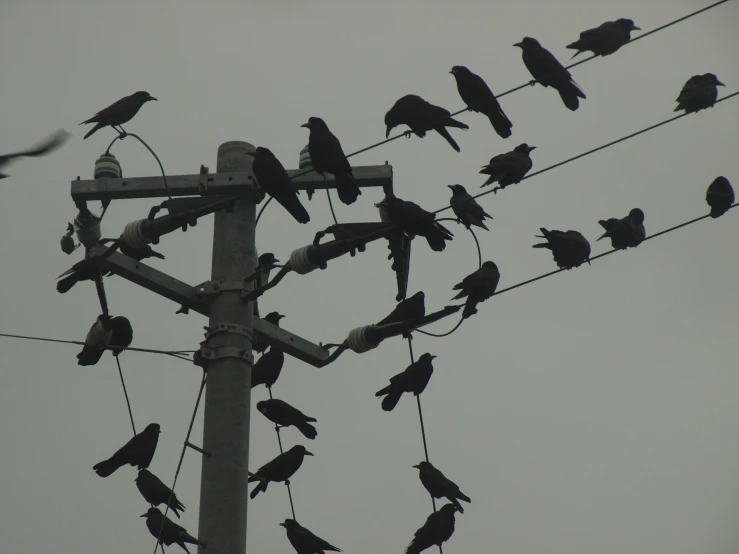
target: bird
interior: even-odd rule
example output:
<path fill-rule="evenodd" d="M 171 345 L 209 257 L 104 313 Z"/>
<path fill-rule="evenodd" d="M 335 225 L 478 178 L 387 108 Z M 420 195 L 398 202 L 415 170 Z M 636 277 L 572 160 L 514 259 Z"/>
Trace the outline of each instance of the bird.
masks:
<path fill-rule="evenodd" d="M 0 170 L 17 158 L 22 157 L 38 157 L 46 155 L 61 147 L 68 139 L 72 135 L 65 130 L 60 129 L 30 148 L 20 151 L 8 154 L 0 155 Z M 0 180 L 10 175 L 5 174 L 0 171 Z"/>
<path fill-rule="evenodd" d="M 452 191 L 452 196 L 450 200 L 450 205 L 454 213 L 460 222 L 468 229 L 473 225 L 482 228 L 487 231 L 490 229 L 484 224 L 485 218 L 493 219 L 466 190 L 465 187 L 459 184 L 447 185 Z"/>
<path fill-rule="evenodd" d="M 412 132 L 422 139 L 428 131 L 434 130 L 442 136 L 456 151 L 460 153 L 460 148 L 449 133 L 446 128 L 453 127 L 468 130 L 469 126 L 452 118 L 449 111 L 428 102 L 419 96 L 411 94 L 400 98 L 386 114 L 384 120 L 386 127 L 386 139 L 394 127 L 404 124 L 408 126 Z"/>
<path fill-rule="evenodd" d="M 174 543 L 178 545 L 189 554 L 191 554 L 185 545 L 187 543 L 200 546 L 206 549 L 207 541 L 201 541 L 189 534 L 186 530 L 169 519 L 157 508 L 152 507 L 144 514 L 139 517 L 146 517 L 146 525 L 151 534 L 163 544 L 169 546 Z"/>
<path fill-rule="evenodd" d="M 307 123 L 300 125 L 309 129 L 309 152 L 313 169 L 320 175 L 325 177 L 326 172 L 334 175 L 338 196 L 343 203 L 349 205 L 356 201 L 361 192 L 354 179 L 351 166 L 345 154 L 337 137 L 332 134 L 324 120 L 317 117 L 310 117 Z"/>
<path fill-rule="evenodd" d="M 425 294 L 422 290 L 413 295 L 397 303 L 396 307 L 384 318 L 374 325 L 378 326 L 401 322 L 409 322 L 422 319 L 425 315 Z"/>
<path fill-rule="evenodd" d="M 629 213 L 629 215 L 621 219 L 613 218 L 606 220 L 599 220 L 599 224 L 607 231 L 596 240 L 598 241 L 606 237 L 610 237 L 613 249 L 624 249 L 630 247 L 636 247 L 645 239 L 646 235 L 644 224 L 644 212 L 638 208 L 634 208 Z"/>
<path fill-rule="evenodd" d="M 422 461 L 413 467 L 419 470 L 419 477 L 423 485 L 432 497 L 436 499 L 445 498 L 453 504 L 460 513 L 464 513 L 464 510 L 459 501 L 460 500 L 470 503 L 471 499 L 460 491 L 460 487 L 444 476 L 442 472 L 427 461 Z"/>
<path fill-rule="evenodd" d="M 397 198 L 393 193 L 386 193 L 385 199 L 374 206 L 379 207 L 381 219 L 392 223 L 410 235 L 419 235 L 425 237 L 431 249 L 438 252 L 444 251 L 447 241 L 453 239 L 453 234 L 439 223 L 435 221 L 436 215 L 423 209 L 415 203 Z"/>
<path fill-rule="evenodd" d="M 77 355 L 78 365 L 83 366 L 88 366 L 97 364 L 104 352 L 106 347 L 111 344 L 112 334 L 113 330 L 110 316 L 102 314 L 97 317 L 95 322 L 89 330 L 85 339 L 83 348 Z"/>
<path fill-rule="evenodd" d="M 262 353 L 268 348 L 269 344 L 264 341 L 259 336 L 255 334 L 252 342 L 252 346 L 253 350 Z M 263 319 L 265 321 L 271 324 L 279 327 L 279 321 L 286 316 L 285 316 L 275 311 L 267 314 Z"/>
<path fill-rule="evenodd" d="M 150 423 L 143 431 L 136 435 L 131 439 L 112 456 L 108 459 L 98 463 L 93 466 L 94 471 L 101 477 L 106 477 L 110 475 L 119 468 L 127 464 L 133 466 L 137 466 L 139 470 L 148 468 L 154 455 L 158 441 L 160 430 L 160 425 L 156 423 Z"/>
<path fill-rule="evenodd" d="M 455 526 L 455 515 L 456 507 L 452 504 L 446 504 L 437 511 L 431 514 L 427 519 L 423 526 L 415 532 L 414 538 L 406 550 L 406 554 L 418 554 L 434 545 L 440 546 L 450 538 L 454 532 Z"/>
<path fill-rule="evenodd" d="M 533 166 L 530 154 L 536 147 L 522 143 L 509 152 L 492 157 L 488 164 L 483 166 L 479 173 L 488 175 L 489 176 L 481 188 L 489 185 L 498 181 L 498 185 L 493 191 L 497 193 L 497 189 L 502 189 L 509 185 L 520 182 Z"/>
<path fill-rule="evenodd" d="M 604 23 L 597 27 L 581 32 L 578 40 L 566 46 L 569 49 L 574 49 L 578 51 L 571 57 L 573 58 L 583 52 L 588 51 L 592 52 L 596 56 L 606 56 L 614 53 L 631 40 L 630 31 L 642 30 L 636 26 L 633 20 L 625 18 L 621 18 L 615 21 L 609 21 Z"/>
<path fill-rule="evenodd" d="M 485 261 L 479 269 L 467 276 L 459 283 L 454 286 L 452 290 L 457 290 L 461 291 L 452 299 L 458 299 L 466 297 L 465 306 L 463 312 L 463 320 L 477 313 L 476 305 L 489 298 L 494 294 L 500 279 L 500 274 L 497 265 L 491 261 Z"/>
<path fill-rule="evenodd" d="M 84 136 L 83 140 L 89 137 L 98 130 L 106 126 L 111 126 L 117 131 L 116 126 L 120 127 L 124 123 L 126 123 L 132 119 L 146 102 L 158 100 L 145 91 L 138 91 L 133 94 L 122 98 L 97 113 L 89 119 L 82 122 L 78 125 L 93 123 L 97 124 Z M 121 128 L 121 132 L 126 132 Z"/>
<path fill-rule="evenodd" d="M 713 107 L 718 96 L 717 86 L 726 86 L 712 73 L 692 76 L 684 85 L 676 101 L 678 104 L 674 111 L 684 110 L 686 114 L 694 113 L 707 108 Z"/>
<path fill-rule="evenodd" d="M 533 245 L 533 248 L 547 248 L 552 251 L 553 257 L 559 268 L 564 268 L 569 269 L 579 266 L 586 261 L 590 264 L 589 258 L 591 250 L 590 244 L 582 234 L 573 230 L 564 231 L 554 230 L 549 231 L 545 228 L 540 228 L 543 236 L 535 236 L 538 238 L 546 238 L 547 242 Z"/>
<path fill-rule="evenodd" d="M 724 214 L 731 207 L 735 200 L 735 196 L 734 191 L 729 181 L 724 176 L 718 176 L 709 186 L 706 195 L 706 201 L 711 208 L 710 214 L 712 218 L 717 218 Z"/>
<path fill-rule="evenodd" d="M 180 518 L 180 511 L 185 511 L 185 507 L 178 499 L 175 493 L 168 487 L 156 476 L 146 469 L 143 469 L 139 471 L 135 481 L 137 488 L 145 500 L 153 506 L 166 505 L 173 511 L 178 518 Z"/>
<path fill-rule="evenodd" d="M 484 114 L 488 117 L 493 127 L 499 136 L 505 139 L 511 136 L 512 123 L 505 114 L 496 98 L 484 80 L 478 75 L 470 71 L 466 66 L 455 65 L 450 72 L 455 78 L 459 94 L 469 110 Z"/>
<path fill-rule="evenodd" d="M 310 417 L 302 413 L 301 411 L 282 400 L 271 398 L 272 399 L 259 401 L 256 406 L 257 410 L 261 413 L 268 419 L 277 425 L 283 427 L 294 426 L 307 438 L 311 440 L 315 439 L 317 435 L 317 430 L 308 422 L 317 422 L 316 418 Z"/>
<path fill-rule="evenodd" d="M 153 258 L 165 259 L 164 255 L 155 251 L 148 245 L 138 248 L 129 247 L 125 242 L 121 241 L 119 249 L 121 253 L 137 261 L 140 261 L 147 258 Z"/>
<path fill-rule="evenodd" d="M 273 253 L 264 253 L 257 258 L 257 267 L 255 268 L 256 280 L 256 287 L 260 288 L 268 284 L 270 272 L 280 261 L 275 257 Z"/>
<path fill-rule="evenodd" d="M 264 384 L 268 389 L 272 387 L 279 377 L 281 371 L 284 364 L 284 354 L 281 349 L 271 346 L 268 352 L 264 354 L 254 364 L 252 368 L 251 388 Z"/>
<path fill-rule="evenodd" d="M 75 264 L 68 270 L 57 277 L 58 281 L 56 287 L 58 292 L 63 294 L 69 291 L 73 286 L 79 282 L 87 280 L 95 280 L 99 274 L 108 276 L 113 273 L 107 272 L 100 272 L 99 266 L 87 259 L 83 259 Z"/>
<path fill-rule="evenodd" d="M 283 165 L 269 149 L 261 146 L 256 148 L 255 152 L 249 154 L 254 156 L 252 167 L 253 172 L 260 187 L 285 208 L 298 223 L 307 224 L 310 220 L 310 216 L 298 198 L 296 189 Z"/>
<path fill-rule="evenodd" d="M 302 464 L 305 456 L 314 456 L 301 445 L 297 445 L 279 455 L 263 466 L 254 474 L 248 478 L 248 482 L 260 481 L 259 483 L 251 493 L 249 498 L 254 499 L 261 491 L 266 491 L 269 482 L 284 482 L 288 484 L 289 478 L 296 473 Z"/>
<path fill-rule="evenodd" d="M 341 550 L 322 539 L 318 537 L 310 531 L 299 524 L 293 519 L 287 519 L 278 525 L 285 527 L 287 536 L 291 544 L 298 554 L 322 554 L 326 551 L 341 552 Z"/>
<path fill-rule="evenodd" d="M 122 348 L 111 348 L 111 351 L 114 356 L 118 356 L 121 352 L 131 344 L 133 339 L 133 330 L 129 320 L 125 317 L 121 316 L 116 316 L 111 319 L 112 333 L 109 345 Z"/>
<path fill-rule="evenodd" d="M 381 406 L 384 411 L 391 411 L 395 408 L 403 393 L 412 393 L 416 396 L 420 395 L 425 389 L 429 382 L 434 369 L 431 361 L 437 357 L 425 352 L 418 360 L 411 364 L 402 372 L 390 378 L 390 384 L 376 393 L 376 397 L 386 396 L 382 401 Z"/>
<path fill-rule="evenodd" d="M 586 95 L 572 78 L 569 72 L 549 51 L 542 47 L 536 39 L 526 36 L 522 41 L 513 45 L 522 48 L 522 57 L 525 65 L 535 80 L 545 87 L 552 87 L 558 91 L 563 102 L 567 108 L 573 111 L 577 110 L 579 106 L 578 97 L 585 99 Z"/>

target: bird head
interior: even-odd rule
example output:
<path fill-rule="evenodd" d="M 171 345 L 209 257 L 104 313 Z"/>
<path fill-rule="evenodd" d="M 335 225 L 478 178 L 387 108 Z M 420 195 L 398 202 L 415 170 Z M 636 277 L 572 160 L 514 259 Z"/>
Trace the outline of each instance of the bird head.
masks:
<path fill-rule="evenodd" d="M 386 138 L 388 138 L 391 131 L 394 127 L 400 124 L 399 117 L 393 106 L 386 114 L 384 120 L 386 127 Z"/>
<path fill-rule="evenodd" d="M 314 454 L 308 451 L 307 450 L 304 446 L 300 445 L 297 445 L 294 447 L 293 448 L 298 451 L 302 451 L 303 455 L 306 456 L 304 455 L 314 456 Z"/>
<path fill-rule="evenodd" d="M 496 270 L 497 272 L 498 268 L 497 266 L 494 262 L 490 261 L 485 261 L 482 265 L 482 267 Z"/>
<path fill-rule="evenodd" d="M 279 260 L 275 258 L 274 253 L 264 253 L 258 257 L 258 266 L 262 267 L 268 265 L 272 264 L 279 263 Z"/>
<path fill-rule="evenodd" d="M 616 21 L 616 23 L 617 23 L 626 29 L 630 31 L 638 30 L 642 30 L 640 28 L 636 26 L 633 20 L 626 18 L 621 18 Z"/>
<path fill-rule="evenodd" d="M 147 513 L 141 515 L 140 517 L 150 517 L 150 516 L 154 517 L 158 516 L 162 516 L 161 512 L 158 508 L 152 507 L 148 509 Z"/>
<path fill-rule="evenodd" d="M 256 407 L 259 412 L 266 416 L 267 406 L 267 401 L 263 400 L 258 402 L 257 401 Z"/>
<path fill-rule="evenodd" d="M 523 50 L 530 48 L 536 47 L 540 47 L 540 43 L 536 39 L 529 37 L 525 37 L 519 42 L 512 45 L 518 47 L 519 47 Z"/>
<path fill-rule="evenodd" d="M 462 193 L 462 194 L 466 193 L 466 190 L 462 185 L 456 184 L 452 185 L 447 185 L 452 191 L 454 193 Z"/>
<path fill-rule="evenodd" d="M 514 151 L 519 152 L 528 153 L 532 151 L 538 147 L 534 146 L 530 146 L 526 143 L 522 143 L 515 148 Z"/>
<path fill-rule="evenodd" d="M 448 513 L 453 513 L 459 510 L 457 508 L 454 504 L 449 503 L 442 506 L 439 510 L 439 512 Z"/>
<path fill-rule="evenodd" d="M 720 82 L 715 74 L 711 73 L 707 73 L 703 75 L 707 80 L 716 86 L 726 86 L 721 82 Z"/>
<path fill-rule="evenodd" d="M 450 73 L 456 76 L 457 75 L 466 73 L 470 73 L 469 69 L 464 66 L 454 65 L 451 70 Z"/>
<path fill-rule="evenodd" d="M 264 320 L 274 325 L 279 325 L 279 321 L 286 316 L 279 313 L 275 311 L 276 312 L 271 312 L 264 317 Z"/>
<path fill-rule="evenodd" d="M 160 425 L 157 423 L 152 423 L 148 425 L 147 426 L 144 430 L 145 433 L 154 433 L 158 434 L 161 433 Z"/>
<path fill-rule="evenodd" d="M 148 92 L 144 91 L 139 91 L 134 94 L 134 96 L 142 102 L 153 101 L 157 101 L 157 98 L 151 96 Z"/>
<path fill-rule="evenodd" d="M 419 361 L 428 362 L 430 362 L 437 357 L 428 353 L 424 353 L 424 354 L 420 356 Z"/>
<path fill-rule="evenodd" d="M 139 471 L 136 478 L 135 477 L 134 482 L 138 482 L 139 478 L 141 478 L 143 474 L 144 477 L 148 476 L 145 474 L 150 474 L 150 472 L 146 469 L 141 469 L 143 470 L 139 470 Z"/>
<path fill-rule="evenodd" d="M 298 526 L 297 522 L 293 519 L 286 519 L 284 522 L 279 524 L 279 526 L 283 526 L 287 529 L 294 528 L 298 527 Z"/>
<path fill-rule="evenodd" d="M 411 467 L 421 470 L 431 465 L 430 463 L 425 461 L 422 461 L 418 464 Z"/>
<path fill-rule="evenodd" d="M 327 127 L 325 123 L 321 118 L 315 117 L 309 117 L 308 122 L 300 126 L 312 130 L 316 128 L 323 127 L 323 128 Z"/>
<path fill-rule="evenodd" d="M 633 208 L 629 213 L 629 218 L 633 221 L 640 224 L 644 222 L 645 217 L 644 213 L 641 209 L 637 208 Z"/>

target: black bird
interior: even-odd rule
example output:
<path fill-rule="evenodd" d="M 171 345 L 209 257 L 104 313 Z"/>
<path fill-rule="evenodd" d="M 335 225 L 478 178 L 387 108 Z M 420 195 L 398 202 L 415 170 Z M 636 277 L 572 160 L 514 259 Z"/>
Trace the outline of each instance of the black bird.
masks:
<path fill-rule="evenodd" d="M 283 351 L 272 346 L 268 352 L 264 354 L 254 364 L 252 368 L 251 388 L 264 384 L 268 389 L 272 387 L 279 377 L 284 363 L 284 355 Z"/>
<path fill-rule="evenodd" d="M 78 365 L 83 366 L 95 365 L 100 359 L 105 351 L 105 347 L 109 346 L 111 343 L 113 329 L 110 315 L 100 314 L 86 336 L 83 348 L 77 355 Z"/>
<path fill-rule="evenodd" d="M 484 223 L 485 218 L 493 219 L 493 217 L 486 213 L 482 207 L 477 202 L 466 190 L 462 185 L 457 184 L 448 186 L 452 191 L 452 196 L 450 200 L 450 205 L 454 213 L 461 223 L 469 229 L 472 225 L 489 230 Z"/>
<path fill-rule="evenodd" d="M 460 487 L 444 476 L 442 472 L 433 466 L 430 462 L 423 461 L 413 467 L 419 469 L 419 477 L 423 485 L 432 497 L 436 499 L 445 498 L 451 502 L 461 514 L 465 511 L 459 501 L 460 500 L 470 503 L 471 499 L 460 491 Z"/>
<path fill-rule="evenodd" d="M 708 73 L 701 75 L 696 75 L 690 78 L 683 87 L 676 101 L 679 105 L 673 110 L 676 112 L 683 109 L 686 113 L 694 113 L 714 106 L 718 96 L 717 86 L 724 86 L 713 73 Z"/>
<path fill-rule="evenodd" d="M 452 504 L 446 504 L 440 508 L 438 512 L 432 513 L 427 519 L 423 526 L 417 530 L 411 543 L 406 550 L 406 554 L 418 554 L 434 545 L 440 546 L 452 536 L 455 528 L 455 515 L 456 507 Z"/>
<path fill-rule="evenodd" d="M 58 292 L 63 294 L 69 291 L 76 283 L 87 280 L 93 280 L 97 277 L 99 270 L 97 265 L 89 260 L 83 259 L 75 264 L 68 270 L 57 277 L 58 281 L 56 287 Z M 110 272 L 103 272 L 102 275 L 110 276 Z"/>
<path fill-rule="evenodd" d="M 482 188 L 498 181 L 498 185 L 494 190 L 502 189 L 511 184 L 517 183 L 521 181 L 529 170 L 533 167 L 533 163 L 530 157 L 530 152 L 537 148 L 535 146 L 529 146 L 524 142 L 509 152 L 495 156 L 482 169 L 479 173 L 489 175 Z"/>
<path fill-rule="evenodd" d="M 455 77 L 459 93 L 469 110 L 481 113 L 487 116 L 498 135 L 505 139 L 511 136 L 513 123 L 507 118 L 495 96 L 482 78 L 464 66 L 454 66 L 450 72 Z"/>
<path fill-rule="evenodd" d="M 102 477 L 106 477 L 110 475 L 119 468 L 127 464 L 133 466 L 137 466 L 139 470 L 148 468 L 154 455 L 158 441 L 160 430 L 159 424 L 155 423 L 151 423 L 141 432 L 132 438 L 111 457 L 93 466 L 93 468 L 98 475 Z"/>
<path fill-rule="evenodd" d="M 272 253 L 264 253 L 258 257 L 257 267 L 255 269 L 255 273 L 257 273 L 256 280 L 256 287 L 260 288 L 267 284 L 268 284 L 271 270 L 280 262 Z"/>
<path fill-rule="evenodd" d="M 185 545 L 187 543 L 201 546 L 206 549 L 207 543 L 192 536 L 183 528 L 164 516 L 158 508 L 150 508 L 147 512 L 139 517 L 146 517 L 146 524 L 148 529 L 152 535 L 160 540 L 162 544 L 169 546 L 174 543 L 181 547 L 189 554 L 191 554 Z"/>
<path fill-rule="evenodd" d="M 100 129 L 106 126 L 110 126 L 114 128 L 130 121 L 147 101 L 154 101 L 158 100 L 145 91 L 138 91 L 138 92 L 120 99 L 99 112 L 89 119 L 82 122 L 78 125 L 93 123 L 97 124 L 85 135 L 83 140 L 87 138 Z"/>
<path fill-rule="evenodd" d="M 583 52 L 590 51 L 595 55 L 606 56 L 614 53 L 631 40 L 630 31 L 642 30 L 635 25 L 632 19 L 622 18 L 615 21 L 606 22 L 597 27 L 581 32 L 579 40 L 567 45 L 567 49 L 574 49 L 578 51 L 571 57 L 573 58 Z"/>
<path fill-rule="evenodd" d="M 118 356 L 121 352 L 131 344 L 133 339 L 133 330 L 129 320 L 125 317 L 121 316 L 111 318 L 112 334 L 110 341 L 110 346 L 117 346 L 123 348 L 111 348 L 111 351 L 114 356 Z"/>
<path fill-rule="evenodd" d="M 251 493 L 249 498 L 254 499 L 261 491 L 266 491 L 269 482 L 288 482 L 289 478 L 296 473 L 302 464 L 305 456 L 313 456 L 313 454 L 307 451 L 305 447 L 301 445 L 297 445 L 279 455 L 263 466 L 252 476 L 248 477 L 248 482 L 260 481 L 259 483 Z"/>
<path fill-rule="evenodd" d="M 179 519 L 181 514 L 177 511 L 185 511 L 185 507 L 177 498 L 176 494 L 157 477 L 145 468 L 138 473 L 138 475 L 135 480 L 136 485 L 139 491 L 146 501 L 154 506 L 158 506 L 162 504 L 168 506 L 175 514 Z"/>
<path fill-rule="evenodd" d="M 49 154 L 63 145 L 71 135 L 66 130 L 59 130 L 54 133 L 29 149 L 3 155 L 0 155 L 0 180 L 9 176 L 1 172 L 2 169 L 16 158 L 23 157 L 39 157 Z"/>
<path fill-rule="evenodd" d="M 258 402 L 256 406 L 258 411 L 275 424 L 283 427 L 294 426 L 307 438 L 311 440 L 315 439 L 317 435 L 317 430 L 308 422 L 317 422 L 316 418 L 310 417 L 304 414 L 299 410 L 286 402 L 278 399 L 270 399 Z"/>
<path fill-rule="evenodd" d="M 249 154 L 254 156 L 252 167 L 253 172 L 260 187 L 284 207 L 297 222 L 304 224 L 310 222 L 310 216 L 298 198 L 296 189 L 282 164 L 270 150 L 264 147 L 257 147 L 255 152 Z"/>
<path fill-rule="evenodd" d="M 591 250 L 590 244 L 582 234 L 573 230 L 564 231 L 554 230 L 549 231 L 545 228 L 539 228 L 544 236 L 535 236 L 538 238 L 546 238 L 547 242 L 533 245 L 533 248 L 547 248 L 552 251 L 553 257 L 559 268 L 564 268 L 569 269 L 579 266 L 586 261 L 590 264 L 589 258 Z"/>
<path fill-rule="evenodd" d="M 135 248 L 128 246 L 125 242 L 121 241 L 119 249 L 121 253 L 138 261 L 148 258 L 153 258 L 165 259 L 165 256 L 153 250 L 149 245 L 139 248 Z"/>
<path fill-rule="evenodd" d="M 480 268 L 466 277 L 459 283 L 453 287 L 453 290 L 461 290 L 453 299 L 458 299 L 467 297 L 463 313 L 463 320 L 477 313 L 476 305 L 489 298 L 494 294 L 500 279 L 500 274 L 497 265 L 491 261 L 485 261 Z"/>
<path fill-rule="evenodd" d="M 629 213 L 629 215 L 621 219 L 613 218 L 606 220 L 599 220 L 599 224 L 607 231 L 602 236 L 597 239 L 598 241 L 606 237 L 610 237 L 613 249 L 624 249 L 630 247 L 636 247 L 645 239 L 646 235 L 644 224 L 644 212 L 638 208 L 634 208 Z"/>
<path fill-rule="evenodd" d="M 390 384 L 376 393 L 376 397 L 384 396 L 381 406 L 384 411 L 391 411 L 395 408 L 403 393 L 412 393 L 416 396 L 420 395 L 425 389 L 429 382 L 434 370 L 432 360 L 437 356 L 433 356 L 428 353 L 424 353 L 417 361 L 411 364 L 402 372 L 390 378 Z"/>
<path fill-rule="evenodd" d="M 438 252 L 444 251 L 447 241 L 453 239 L 453 234 L 439 223 L 435 221 L 436 215 L 423 209 L 413 202 L 400 199 L 391 194 L 387 194 L 381 203 L 374 205 L 380 209 L 381 220 L 392 223 L 410 235 L 419 235 L 425 237 L 431 249 Z"/>
<path fill-rule="evenodd" d="M 345 154 L 337 137 L 333 135 L 324 121 L 317 117 L 310 117 L 307 123 L 300 125 L 309 129 L 309 152 L 313 169 L 320 175 L 325 177 L 326 172 L 334 175 L 338 196 L 343 203 L 349 205 L 355 202 L 361 191 L 354 180 L 351 166 Z"/>
<path fill-rule="evenodd" d="M 287 538 L 298 554 L 322 554 L 326 551 L 341 552 L 341 550 L 315 535 L 307 529 L 301 526 L 294 519 L 287 519 L 279 525 L 285 528 L 287 532 Z"/>
<path fill-rule="evenodd" d="M 735 196 L 734 191 L 729 181 L 725 177 L 721 176 L 715 179 L 708 187 L 706 195 L 706 201 L 711 208 L 710 214 L 712 218 L 717 218 L 724 214 L 731 206 L 735 200 Z"/>
<path fill-rule="evenodd" d="M 522 56 L 524 63 L 536 81 L 545 87 L 552 87 L 558 91 L 562 100 L 567 108 L 573 111 L 577 110 L 579 106 L 578 97 L 585 99 L 585 95 L 572 78 L 568 70 L 557 60 L 553 54 L 541 46 L 537 40 L 526 36 L 522 41 L 513 45 L 522 48 Z"/>
<path fill-rule="evenodd" d="M 413 295 L 399 302 L 393 310 L 384 318 L 377 323 L 378 326 L 401 322 L 408 322 L 418 320 L 425 316 L 425 294 L 422 290 Z"/>
<path fill-rule="evenodd" d="M 384 121 L 386 125 L 386 139 L 394 127 L 404 124 L 409 126 L 411 131 L 422 139 L 428 131 L 435 130 L 459 153 L 460 148 L 445 127 L 454 127 L 468 130 L 469 126 L 452 118 L 448 110 L 432 104 L 417 95 L 406 95 L 398 100 L 386 114 Z"/>
<path fill-rule="evenodd" d="M 279 320 L 287 316 L 282 315 L 275 311 L 276 312 L 271 312 L 266 315 L 263 320 L 276 326 L 279 326 Z M 262 353 L 267 349 L 269 345 L 263 341 L 255 334 L 252 345 L 253 350 Z"/>

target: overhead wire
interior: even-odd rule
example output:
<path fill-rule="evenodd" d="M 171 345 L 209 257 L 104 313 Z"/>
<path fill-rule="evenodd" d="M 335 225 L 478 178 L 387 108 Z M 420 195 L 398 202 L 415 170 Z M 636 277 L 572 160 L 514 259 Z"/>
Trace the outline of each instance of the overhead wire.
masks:
<path fill-rule="evenodd" d="M 297 521 L 291 489 L 290 483 L 288 478 L 285 483 L 287 490 L 293 519 Z M 279 449 L 281 456 L 284 452 L 281 440 L 280 428 L 279 425 L 275 424 L 275 429 L 278 440 Z M 271 387 L 268 388 L 270 400 L 274 399 L 273 398 Z"/>
<path fill-rule="evenodd" d="M 114 355 L 115 358 L 122 386 L 132 427 L 134 436 L 136 435 L 136 430 L 130 401 L 124 379 L 119 357 L 118 355 Z"/>

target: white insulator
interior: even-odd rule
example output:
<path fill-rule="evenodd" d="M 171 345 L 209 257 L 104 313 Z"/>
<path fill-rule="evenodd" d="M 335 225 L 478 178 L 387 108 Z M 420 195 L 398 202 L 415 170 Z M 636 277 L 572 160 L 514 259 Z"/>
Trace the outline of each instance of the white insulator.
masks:
<path fill-rule="evenodd" d="M 150 242 L 141 232 L 141 228 L 146 219 L 143 219 L 128 223 L 125 227 L 121 237 L 129 247 L 136 249 L 145 247 Z"/>
<path fill-rule="evenodd" d="M 102 155 L 96 160 L 94 170 L 94 179 L 109 178 L 120 178 L 122 175 L 122 170 L 120 164 L 114 155 L 110 153 L 107 153 Z"/>
<path fill-rule="evenodd" d="M 91 214 L 88 214 L 92 216 L 92 220 L 85 223 L 80 222 L 79 215 L 74 221 L 74 225 L 75 233 L 80 243 L 85 246 L 89 246 L 96 243 L 100 240 L 101 234 L 100 219 Z"/>
<path fill-rule="evenodd" d="M 299 169 L 303 170 L 304 169 L 312 169 L 312 164 L 308 144 L 300 151 L 299 165 Z"/>
<path fill-rule="evenodd" d="M 311 246 L 306 246 L 294 250 L 290 255 L 289 262 L 292 269 L 299 274 L 306 274 L 320 267 L 311 263 L 308 257 L 308 251 Z"/>
<path fill-rule="evenodd" d="M 364 353 L 377 347 L 380 344 L 372 342 L 369 338 L 369 333 L 372 328 L 372 325 L 368 325 L 352 329 L 349 333 L 347 340 L 348 347 L 353 351 L 357 353 Z"/>

